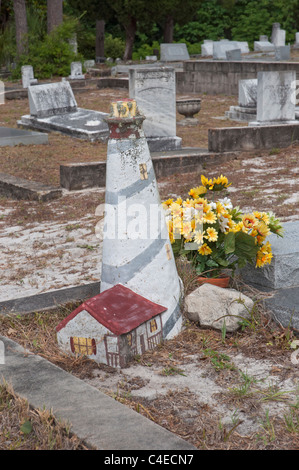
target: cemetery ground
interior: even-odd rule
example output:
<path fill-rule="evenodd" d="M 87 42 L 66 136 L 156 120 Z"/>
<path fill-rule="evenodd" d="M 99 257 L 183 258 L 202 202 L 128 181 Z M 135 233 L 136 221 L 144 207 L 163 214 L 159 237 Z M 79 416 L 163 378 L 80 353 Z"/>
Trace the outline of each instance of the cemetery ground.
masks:
<path fill-rule="evenodd" d="M 200 450 L 233 449 L 245 450 L 266 449 L 296 450 L 299 443 L 299 405 L 298 366 L 291 361 L 291 344 L 296 336 L 293 330 L 274 323 L 262 300 L 268 295 L 244 284 L 237 277 L 232 285 L 257 301 L 250 322 L 236 333 L 206 329 L 185 320 L 185 329 L 174 339 L 164 343 L 156 349 L 134 359 L 127 368 L 119 371 L 83 358 L 66 356 L 58 349 L 55 338 L 55 326 L 77 306 L 70 304 L 48 312 L 0 317 L 0 334 L 6 336 L 101 390 L 130 408 L 188 441 Z M 104 201 L 104 188 L 74 192 L 63 191 L 62 198 L 47 202 L 10 200 L 0 197 L 0 241 L 2 250 L 0 286 L 3 300 L 100 280 L 100 240 L 95 237 L 96 207 Z M 202 171 L 207 177 L 226 175 L 232 184 L 228 191 L 234 205 L 239 205 L 242 209 L 271 210 L 283 221 L 299 219 L 299 144 L 295 142 L 288 148 L 238 154 L 218 166 L 206 164 Z M 0 164 L 1 172 L 59 187 L 59 165 L 63 163 L 104 160 L 106 156 L 106 144 L 89 142 L 51 133 L 48 145 L 0 147 Z M 46 420 L 46 425 L 41 428 L 34 417 L 40 413 L 36 410 L 28 410 L 24 404 L 19 405 L 27 412 L 22 414 L 16 406 L 21 403 L 12 390 L 0 392 L 1 416 L 8 418 L 6 403 L 14 397 L 10 429 L 5 420 L 0 421 L 0 431 L 6 428 L 10 435 L 2 442 L 0 437 L 0 448 L 51 448 L 49 422 L 56 426 L 54 416 Z M 239 125 L 222 118 L 231 105 L 238 104 L 235 97 L 202 95 L 202 109 L 198 115 L 199 125 L 192 127 L 177 126 L 177 135 L 183 138 L 183 146 L 207 148 L 207 128 Z M 75 95 L 79 107 L 108 112 L 111 100 L 127 97 L 127 91 L 114 89 L 99 90 L 95 88 Z M 200 184 L 200 174 L 176 174 L 158 181 L 162 200 L 171 197 L 186 196 L 191 188 Z M 8 101 L 1 107 L 1 126 L 16 127 L 16 121 L 23 115 L 28 113 L 28 99 Z M 72 435 L 58 429 L 57 445 L 61 448 L 79 449 L 87 448 Z M 186 291 L 191 291 L 196 285 L 194 274 L 178 266 Z M 24 421 L 29 427 L 29 432 L 23 427 Z"/>

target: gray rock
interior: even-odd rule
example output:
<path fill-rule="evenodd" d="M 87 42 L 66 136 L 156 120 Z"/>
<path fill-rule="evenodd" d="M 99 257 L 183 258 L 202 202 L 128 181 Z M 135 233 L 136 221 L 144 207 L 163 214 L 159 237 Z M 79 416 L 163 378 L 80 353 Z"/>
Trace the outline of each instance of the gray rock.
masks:
<path fill-rule="evenodd" d="M 231 332 L 236 331 L 240 326 L 241 319 L 250 319 L 251 311 L 255 303 L 248 297 L 233 289 L 227 288 L 223 288 L 208 284 L 203 284 L 187 296 L 185 300 L 185 311 L 188 318 L 193 321 L 200 323 L 200 326 L 209 327 L 221 330 L 225 320 L 226 331 Z"/>

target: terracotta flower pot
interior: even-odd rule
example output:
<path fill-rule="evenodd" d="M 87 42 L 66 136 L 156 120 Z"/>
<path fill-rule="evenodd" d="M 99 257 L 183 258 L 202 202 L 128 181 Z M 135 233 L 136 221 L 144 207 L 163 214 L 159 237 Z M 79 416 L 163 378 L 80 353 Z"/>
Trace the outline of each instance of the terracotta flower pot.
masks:
<path fill-rule="evenodd" d="M 198 276 L 197 278 L 198 282 L 200 285 L 204 283 L 209 283 L 213 285 L 215 285 L 219 287 L 226 288 L 229 286 L 230 278 L 229 276 L 225 276 L 216 278 L 209 278 L 202 276 Z"/>

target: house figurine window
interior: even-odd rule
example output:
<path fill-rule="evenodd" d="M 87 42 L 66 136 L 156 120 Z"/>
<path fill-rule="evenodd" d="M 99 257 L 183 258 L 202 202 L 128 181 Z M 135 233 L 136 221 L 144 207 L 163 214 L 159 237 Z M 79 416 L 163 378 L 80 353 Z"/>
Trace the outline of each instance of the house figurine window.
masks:
<path fill-rule="evenodd" d="M 129 333 L 127 336 L 128 345 L 131 346 L 132 346 L 132 333 Z"/>
<path fill-rule="evenodd" d="M 71 351 L 74 353 L 88 355 L 96 354 L 96 344 L 94 339 L 81 337 L 71 337 L 70 339 Z"/>
<path fill-rule="evenodd" d="M 157 329 L 157 324 L 155 319 L 152 319 L 150 322 L 150 332 L 152 333 L 156 331 Z"/>

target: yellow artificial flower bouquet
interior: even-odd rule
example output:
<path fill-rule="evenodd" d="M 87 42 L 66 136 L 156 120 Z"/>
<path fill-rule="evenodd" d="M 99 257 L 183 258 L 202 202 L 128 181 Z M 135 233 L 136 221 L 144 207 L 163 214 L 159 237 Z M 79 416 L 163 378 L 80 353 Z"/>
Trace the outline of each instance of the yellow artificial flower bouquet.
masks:
<path fill-rule="evenodd" d="M 236 267 L 242 268 L 248 263 L 254 264 L 258 268 L 271 263 L 272 256 L 271 245 L 266 239 L 269 234 L 273 233 L 279 236 L 283 236 L 283 228 L 278 218 L 271 212 L 263 212 L 255 211 L 243 214 L 239 207 L 234 207 L 228 197 L 221 198 L 214 201 L 215 194 L 226 189 L 231 185 L 226 177 L 222 175 L 217 178 L 209 179 L 202 175 L 200 186 L 190 189 L 187 200 L 180 198 L 175 200 L 169 199 L 162 203 L 165 212 L 169 235 L 175 257 L 184 255 L 195 267 L 197 274 L 209 277 L 216 277 L 225 269 L 230 269 L 234 271 Z M 207 198 L 208 193 L 212 194 L 212 201 Z"/>

